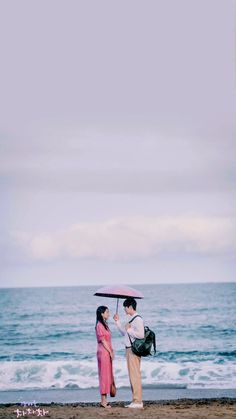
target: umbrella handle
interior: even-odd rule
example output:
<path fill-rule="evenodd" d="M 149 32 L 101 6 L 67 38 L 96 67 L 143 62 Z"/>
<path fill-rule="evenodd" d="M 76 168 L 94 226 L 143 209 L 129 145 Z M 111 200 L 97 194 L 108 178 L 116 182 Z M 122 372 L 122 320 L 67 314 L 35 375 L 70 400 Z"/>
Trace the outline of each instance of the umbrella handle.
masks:
<path fill-rule="evenodd" d="M 117 315 L 118 313 L 118 308 L 119 302 L 119 298 L 117 298 L 116 312 Z"/>

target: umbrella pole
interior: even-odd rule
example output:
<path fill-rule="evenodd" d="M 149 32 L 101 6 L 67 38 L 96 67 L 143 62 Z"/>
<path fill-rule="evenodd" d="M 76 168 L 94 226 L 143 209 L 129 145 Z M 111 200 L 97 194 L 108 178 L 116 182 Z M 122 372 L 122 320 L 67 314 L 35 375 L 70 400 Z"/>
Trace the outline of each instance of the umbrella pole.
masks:
<path fill-rule="evenodd" d="M 119 298 L 117 298 L 116 312 L 116 314 L 118 314 L 118 310 Z"/>

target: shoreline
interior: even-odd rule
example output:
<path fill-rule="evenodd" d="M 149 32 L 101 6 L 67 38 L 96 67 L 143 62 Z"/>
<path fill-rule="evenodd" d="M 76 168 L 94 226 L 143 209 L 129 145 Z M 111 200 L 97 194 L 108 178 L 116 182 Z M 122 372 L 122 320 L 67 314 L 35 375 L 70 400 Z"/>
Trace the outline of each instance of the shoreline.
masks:
<path fill-rule="evenodd" d="M 172 405 L 176 406 L 184 404 L 189 405 L 197 405 L 195 404 L 204 405 L 210 405 L 216 403 L 223 405 L 228 405 L 228 404 L 232 405 L 236 404 L 236 397 L 223 397 L 221 398 L 208 398 L 190 399 L 186 398 L 173 400 L 169 399 L 165 400 L 145 400 L 144 403 L 145 407 L 154 405 L 163 406 L 167 406 Z M 63 403 L 64 402 L 58 403 L 53 402 L 47 403 L 42 403 L 36 402 L 37 406 L 58 406 L 67 407 L 65 406 L 72 407 L 99 407 L 100 403 L 98 402 L 85 402 Z M 131 402 L 127 400 L 125 401 L 108 401 L 114 407 L 124 407 L 125 403 L 126 404 Z M 0 408 L 16 406 L 22 406 L 22 403 L 0 403 Z"/>
<path fill-rule="evenodd" d="M 34 402 L 47 404 L 54 403 L 97 403 L 100 399 L 99 388 L 91 388 L 89 389 L 47 389 L 43 390 L 39 389 L 31 390 L 16 390 L 0 391 L 0 404 L 4 404 L 9 403 L 13 404 L 25 402 L 30 403 Z M 143 401 L 161 401 L 168 400 L 191 399 L 209 399 L 236 398 L 236 389 L 197 389 L 175 388 L 143 387 Z M 107 398 L 112 402 L 118 402 L 131 400 L 131 389 L 127 387 L 118 388 L 116 397 L 113 399 L 109 397 Z"/>

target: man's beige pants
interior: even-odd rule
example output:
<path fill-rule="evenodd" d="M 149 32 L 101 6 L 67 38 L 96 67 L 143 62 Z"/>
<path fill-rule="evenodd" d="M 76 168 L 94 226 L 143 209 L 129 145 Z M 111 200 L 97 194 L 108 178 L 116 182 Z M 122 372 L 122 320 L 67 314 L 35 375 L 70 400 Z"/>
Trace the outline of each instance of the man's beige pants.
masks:
<path fill-rule="evenodd" d="M 141 357 L 139 357 L 132 352 L 131 348 L 126 348 L 126 357 L 129 376 L 132 391 L 133 397 L 133 402 L 136 403 L 142 403 L 142 393 L 141 372 Z"/>

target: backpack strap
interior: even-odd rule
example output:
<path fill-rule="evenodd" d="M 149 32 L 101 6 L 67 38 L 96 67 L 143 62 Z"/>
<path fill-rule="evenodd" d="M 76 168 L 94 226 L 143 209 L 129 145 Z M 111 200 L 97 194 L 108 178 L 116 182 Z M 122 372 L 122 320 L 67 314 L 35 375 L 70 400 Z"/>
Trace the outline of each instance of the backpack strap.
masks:
<path fill-rule="evenodd" d="M 132 348 L 132 344 L 133 342 L 131 341 L 130 334 L 129 336 L 128 331 L 127 333 L 129 338 L 131 346 Z"/>
<path fill-rule="evenodd" d="M 154 354 L 156 354 L 156 342 L 155 333 L 154 336 L 153 346 L 154 350 Z"/>
<path fill-rule="evenodd" d="M 139 315 L 137 315 L 133 317 L 129 322 L 129 325 L 131 323 L 138 317 L 143 318 Z"/>
<path fill-rule="evenodd" d="M 133 320 L 134 320 L 138 317 L 143 318 L 139 315 L 137 315 L 133 317 L 129 322 L 129 324 L 133 322 Z M 133 341 L 132 343 L 129 333 L 127 331 L 127 335 L 128 334 L 131 346 L 132 346 Z"/>
<path fill-rule="evenodd" d="M 147 327 L 147 328 L 149 331 L 150 332 L 151 332 L 153 337 L 152 341 L 152 345 L 154 350 L 154 354 L 156 354 L 156 337 L 154 332 L 152 331 Z"/>

